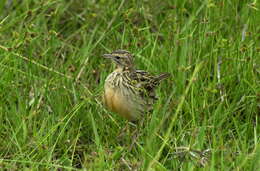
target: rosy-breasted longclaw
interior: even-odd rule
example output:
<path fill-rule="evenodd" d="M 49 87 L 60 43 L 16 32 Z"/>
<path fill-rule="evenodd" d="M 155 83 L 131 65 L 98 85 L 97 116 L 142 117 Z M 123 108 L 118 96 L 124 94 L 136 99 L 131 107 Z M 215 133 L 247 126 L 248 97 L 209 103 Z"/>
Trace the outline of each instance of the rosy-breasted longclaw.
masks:
<path fill-rule="evenodd" d="M 143 117 L 146 112 L 152 110 L 153 104 L 157 98 L 155 94 L 155 88 L 159 85 L 160 81 L 170 76 L 167 72 L 156 76 L 154 76 L 145 71 L 139 70 L 135 70 L 133 62 L 133 55 L 125 50 L 117 50 L 109 54 L 104 54 L 103 56 L 114 61 L 116 65 L 116 69 L 106 78 L 104 88 L 103 101 L 107 108 L 112 111 L 117 113 L 130 121 L 134 121 L 138 120 Z"/>

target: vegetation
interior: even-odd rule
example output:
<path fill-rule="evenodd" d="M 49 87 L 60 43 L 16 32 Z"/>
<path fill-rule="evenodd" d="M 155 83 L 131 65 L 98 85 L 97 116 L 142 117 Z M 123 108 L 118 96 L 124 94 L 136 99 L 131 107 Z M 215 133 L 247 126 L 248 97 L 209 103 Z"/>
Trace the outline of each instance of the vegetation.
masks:
<path fill-rule="evenodd" d="M 260 170 L 260 114 L 260 49 L 259 44 L 260 22 L 259 3 L 253 0 L 205 1 L 178 0 L 160 1 L 152 0 L 148 1 L 128 0 L 117 1 L 79 0 L 0 0 L 0 148 L 0 168 L 10 170 L 32 169 L 95 170 L 239 170 Z M 144 123 L 131 124 L 117 115 L 106 110 L 102 105 L 100 98 L 105 78 L 113 69 L 111 62 L 102 58 L 102 54 L 110 52 L 117 49 L 125 49 L 135 54 L 135 62 L 137 67 L 153 73 L 170 72 L 171 78 L 163 82 L 158 90 L 159 99 L 152 112 L 144 116 Z M 134 130 L 138 130 L 137 137 L 134 137 Z"/>

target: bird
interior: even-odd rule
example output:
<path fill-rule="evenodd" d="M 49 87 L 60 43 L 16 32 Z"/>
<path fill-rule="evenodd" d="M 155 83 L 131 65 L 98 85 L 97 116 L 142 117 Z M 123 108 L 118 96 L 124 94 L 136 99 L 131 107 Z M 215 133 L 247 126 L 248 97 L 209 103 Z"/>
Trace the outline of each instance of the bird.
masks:
<path fill-rule="evenodd" d="M 125 50 L 116 50 L 111 53 L 102 55 L 107 59 L 111 59 L 116 65 L 116 69 L 106 77 L 104 85 L 103 100 L 104 105 L 111 111 L 116 113 L 130 121 L 137 121 L 144 117 L 146 112 L 152 111 L 153 105 L 157 99 L 155 91 L 160 82 L 171 75 L 168 73 L 163 73 L 155 76 L 146 71 L 142 70 L 136 70 L 133 61 L 133 55 L 129 51 Z"/>

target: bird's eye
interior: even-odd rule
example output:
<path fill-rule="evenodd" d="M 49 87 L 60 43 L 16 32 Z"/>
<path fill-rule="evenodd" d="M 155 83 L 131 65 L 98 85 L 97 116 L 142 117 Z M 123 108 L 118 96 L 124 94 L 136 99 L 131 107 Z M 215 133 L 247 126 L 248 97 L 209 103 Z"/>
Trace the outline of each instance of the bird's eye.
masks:
<path fill-rule="evenodd" d="M 115 59 L 119 60 L 121 58 L 119 56 L 115 56 Z"/>

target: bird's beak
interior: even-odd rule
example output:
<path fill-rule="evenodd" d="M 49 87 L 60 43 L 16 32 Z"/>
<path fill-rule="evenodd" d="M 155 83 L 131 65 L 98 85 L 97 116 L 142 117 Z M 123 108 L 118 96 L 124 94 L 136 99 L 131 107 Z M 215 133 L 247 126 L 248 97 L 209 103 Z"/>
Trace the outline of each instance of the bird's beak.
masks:
<path fill-rule="evenodd" d="M 103 57 L 109 59 L 111 59 L 113 56 L 114 55 L 108 54 L 104 54 Z"/>

